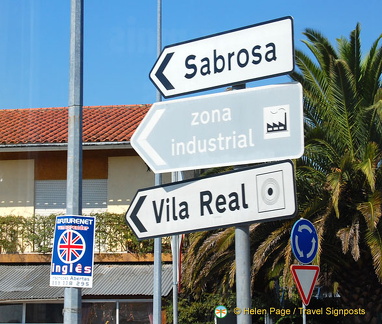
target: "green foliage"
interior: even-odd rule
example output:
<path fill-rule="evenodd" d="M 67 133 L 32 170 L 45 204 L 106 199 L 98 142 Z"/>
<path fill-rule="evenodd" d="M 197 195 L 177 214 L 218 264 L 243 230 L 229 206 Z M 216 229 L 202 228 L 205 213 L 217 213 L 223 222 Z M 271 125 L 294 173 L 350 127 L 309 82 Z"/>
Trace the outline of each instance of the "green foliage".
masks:
<path fill-rule="evenodd" d="M 26 245 L 30 245 L 32 251 L 40 253 L 47 253 L 51 252 L 54 232 L 54 227 L 55 223 L 56 215 L 44 216 L 39 216 L 35 215 L 31 217 L 24 218 L 25 228 L 27 232 L 25 236 L 26 241 Z"/>
<path fill-rule="evenodd" d="M 23 241 L 26 233 L 25 221 L 24 217 L 11 215 L 9 216 L 0 217 L 0 252 L 13 253 L 20 252 L 18 251 L 23 251 L 23 246 L 21 242 Z"/>
<path fill-rule="evenodd" d="M 231 295 L 226 297 L 216 294 L 211 294 L 205 293 L 200 299 L 196 301 L 186 297 L 187 296 L 180 296 L 178 304 L 178 322 L 184 324 L 214 324 L 214 311 L 216 307 L 220 305 L 224 305 L 229 310 L 233 310 L 235 306 L 236 300 L 235 295 Z M 173 323 L 173 309 L 171 304 L 166 308 L 167 318 L 167 323 Z"/>
<path fill-rule="evenodd" d="M 44 216 L 36 215 L 29 217 L 10 215 L 0 217 L 0 253 L 24 253 L 24 251 L 42 253 L 50 253 L 52 249 L 56 215 Z M 95 253 L 107 252 L 153 253 L 153 240 L 148 240 L 138 241 L 135 235 L 127 225 L 123 214 L 105 213 L 95 214 L 96 219 Z M 164 239 L 162 249 L 163 253 L 171 252 L 170 240 Z"/>
<path fill-rule="evenodd" d="M 139 241 L 135 235 L 126 223 L 124 214 L 106 213 L 93 214 L 96 218 L 96 249 L 99 252 L 117 252 L 124 251 L 134 253 L 153 253 L 154 249 L 154 240 L 152 239 Z M 168 240 L 162 240 L 163 244 L 162 249 L 164 253 L 172 251 Z"/>

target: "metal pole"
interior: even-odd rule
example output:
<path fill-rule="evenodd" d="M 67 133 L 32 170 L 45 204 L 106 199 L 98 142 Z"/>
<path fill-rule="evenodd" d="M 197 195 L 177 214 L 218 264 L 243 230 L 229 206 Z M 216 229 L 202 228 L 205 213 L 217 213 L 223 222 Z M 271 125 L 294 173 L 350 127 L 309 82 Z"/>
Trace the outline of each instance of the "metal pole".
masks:
<path fill-rule="evenodd" d="M 249 310 L 251 307 L 250 276 L 250 249 L 249 226 L 239 226 L 235 228 L 235 250 L 236 272 L 236 295 L 237 307 L 241 309 L 241 313 L 237 317 L 237 324 L 252 324 L 252 316 L 244 310 Z"/>
<path fill-rule="evenodd" d="M 71 20 L 70 43 L 70 67 L 69 90 L 68 136 L 67 171 L 67 186 L 66 209 L 67 215 L 82 215 L 82 116 L 83 94 L 83 0 L 71 0 Z M 77 288 L 65 288 L 64 293 L 64 308 L 63 310 L 64 324 L 81 324 L 81 289 Z"/>
<path fill-rule="evenodd" d="M 178 286 L 179 270 L 180 272 L 179 265 L 179 235 L 173 235 L 171 245 L 172 243 L 172 256 L 173 278 L 173 324 L 177 324 L 178 322 Z M 181 172 L 172 172 L 172 182 L 175 182 L 183 180 L 183 173 Z"/>
<path fill-rule="evenodd" d="M 153 300 L 153 324 L 161 324 L 161 295 L 162 275 L 162 265 L 161 252 L 162 248 L 161 243 L 161 238 L 155 238 L 154 241 L 154 277 Z"/>
<path fill-rule="evenodd" d="M 173 324 L 177 324 L 178 322 L 178 271 L 179 257 L 178 259 L 179 253 L 179 236 L 177 235 L 173 235 L 172 238 L 172 255 L 173 277 Z"/>
<path fill-rule="evenodd" d="M 162 275 L 162 260 L 161 255 L 162 251 L 161 238 L 154 238 L 154 276 L 153 299 L 153 324 L 162 324 L 161 315 L 161 297 Z M 159 57 L 162 47 L 162 0 L 157 0 L 157 56 Z M 159 185 L 162 184 L 162 174 L 155 174 L 155 185 Z M 158 90 L 156 96 L 158 102 L 162 100 L 161 95 Z"/>
<path fill-rule="evenodd" d="M 304 303 L 302 304 L 303 312 L 302 318 L 303 320 L 303 324 L 306 324 L 306 307 Z"/>
<path fill-rule="evenodd" d="M 241 309 L 241 313 L 237 317 L 237 324 L 252 324 L 252 317 L 249 313 L 245 311 L 251 309 L 250 272 L 250 246 L 249 225 L 244 225 L 235 227 L 235 251 L 236 273 L 236 297 L 237 307 Z M 247 86 L 244 84 L 233 85 L 232 90 L 238 90 L 243 89 Z"/>
<path fill-rule="evenodd" d="M 162 49 L 162 0 L 157 0 L 157 57 L 159 57 L 161 53 Z M 155 101 L 159 102 L 162 101 L 162 97 L 160 92 L 157 89 L 156 96 L 157 100 Z"/>

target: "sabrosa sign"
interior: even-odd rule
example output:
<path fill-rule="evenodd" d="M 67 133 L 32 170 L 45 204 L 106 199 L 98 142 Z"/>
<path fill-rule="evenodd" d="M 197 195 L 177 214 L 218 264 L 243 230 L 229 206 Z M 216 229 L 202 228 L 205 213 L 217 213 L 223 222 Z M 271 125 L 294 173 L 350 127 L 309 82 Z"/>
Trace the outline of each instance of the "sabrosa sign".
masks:
<path fill-rule="evenodd" d="M 58 216 L 56 219 L 50 277 L 50 286 L 88 288 L 92 288 L 93 280 L 94 246 L 95 222 L 95 217 L 91 216 Z"/>
<path fill-rule="evenodd" d="M 172 45 L 165 47 L 150 73 L 150 78 L 163 96 L 167 98 L 175 96 L 243 82 L 290 73 L 294 68 L 293 21 L 292 17 L 286 17 L 225 32 Z"/>

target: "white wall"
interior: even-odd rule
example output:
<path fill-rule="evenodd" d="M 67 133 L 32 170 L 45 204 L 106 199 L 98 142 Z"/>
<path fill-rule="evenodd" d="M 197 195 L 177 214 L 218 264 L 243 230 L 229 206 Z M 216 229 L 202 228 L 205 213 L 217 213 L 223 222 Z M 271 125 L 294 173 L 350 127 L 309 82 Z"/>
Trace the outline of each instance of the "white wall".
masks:
<path fill-rule="evenodd" d="M 108 176 L 108 211 L 116 213 L 125 213 L 138 190 L 144 188 L 155 186 L 155 174 L 151 171 L 140 157 L 136 156 L 127 156 L 125 157 L 109 157 Z M 171 181 L 171 173 L 165 173 L 162 178 L 162 183 L 167 183 Z"/>
<path fill-rule="evenodd" d="M 126 157 L 109 157 L 108 176 L 108 212 L 125 213 L 136 193 L 138 189 L 153 186 L 154 184 L 154 173 L 148 169 L 146 165 L 140 157 L 136 156 L 130 156 Z"/>
<path fill-rule="evenodd" d="M 26 216 L 33 215 L 34 209 L 34 160 L 4 160 L 0 162 L 0 215 L 21 215 Z"/>

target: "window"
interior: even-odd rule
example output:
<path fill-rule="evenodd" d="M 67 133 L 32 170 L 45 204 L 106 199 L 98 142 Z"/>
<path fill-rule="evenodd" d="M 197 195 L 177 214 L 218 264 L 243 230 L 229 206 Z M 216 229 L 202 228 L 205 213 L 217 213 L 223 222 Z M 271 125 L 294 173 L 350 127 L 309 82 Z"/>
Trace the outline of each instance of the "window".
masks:
<path fill-rule="evenodd" d="M 137 299 L 135 300 L 82 300 L 82 317 L 81 324 L 153 324 L 152 311 L 153 305 L 151 299 Z M 29 324 L 37 323 L 42 324 L 63 324 L 63 303 L 21 303 L 19 304 L 0 304 L 0 324 L 10 323 Z"/>
<path fill-rule="evenodd" d="M 120 306 L 119 313 L 119 320 L 120 318 L 119 324 L 152 324 L 152 303 L 141 303 L 137 302 L 135 303 L 123 302 L 118 306 Z"/>
<path fill-rule="evenodd" d="M 63 308 L 63 304 L 26 304 L 26 323 L 63 323 L 63 316 L 62 312 Z"/>
<path fill-rule="evenodd" d="M 116 324 L 116 303 L 105 303 L 84 303 L 82 307 L 82 324 L 102 324 L 106 323 L 111 324 Z"/>
<path fill-rule="evenodd" d="M 40 215 L 61 214 L 65 214 L 66 210 L 66 180 L 35 180 L 35 214 Z M 107 205 L 107 179 L 86 179 L 82 181 L 83 185 L 83 191 L 82 206 L 84 214 L 89 214 L 93 212 L 102 212 L 106 211 Z"/>
<path fill-rule="evenodd" d="M 114 302 L 84 302 L 82 306 L 82 324 L 106 324 L 104 323 L 113 324 L 152 324 L 152 302 L 142 301 L 130 301 L 132 302 L 125 301 L 121 302 L 118 301 Z"/>
<path fill-rule="evenodd" d="M 22 304 L 0 304 L 0 323 L 22 323 Z"/>

